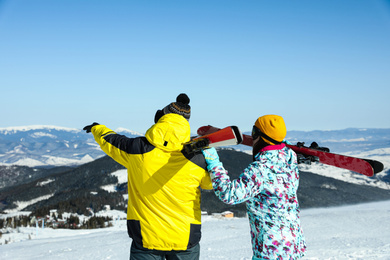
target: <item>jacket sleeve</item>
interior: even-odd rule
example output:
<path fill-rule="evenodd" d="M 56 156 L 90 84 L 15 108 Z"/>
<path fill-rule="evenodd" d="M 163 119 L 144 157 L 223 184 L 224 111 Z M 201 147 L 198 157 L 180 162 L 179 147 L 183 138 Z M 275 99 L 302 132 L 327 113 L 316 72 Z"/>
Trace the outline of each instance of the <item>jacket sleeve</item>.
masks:
<path fill-rule="evenodd" d="M 133 139 L 116 133 L 112 130 L 103 125 L 97 125 L 93 127 L 91 131 L 94 136 L 95 140 L 100 146 L 103 151 L 109 156 L 122 165 L 126 167 L 127 165 L 128 159 L 130 155 L 126 151 L 131 145 L 131 140 Z"/>
<path fill-rule="evenodd" d="M 238 179 L 234 180 L 230 180 L 228 173 L 222 166 L 218 166 L 213 168 L 210 172 L 212 180 L 214 191 L 217 197 L 222 201 L 227 204 L 233 205 L 238 204 L 244 202 L 248 200 L 263 190 L 263 182 L 261 176 L 261 170 L 255 167 L 251 164 L 245 169 Z"/>

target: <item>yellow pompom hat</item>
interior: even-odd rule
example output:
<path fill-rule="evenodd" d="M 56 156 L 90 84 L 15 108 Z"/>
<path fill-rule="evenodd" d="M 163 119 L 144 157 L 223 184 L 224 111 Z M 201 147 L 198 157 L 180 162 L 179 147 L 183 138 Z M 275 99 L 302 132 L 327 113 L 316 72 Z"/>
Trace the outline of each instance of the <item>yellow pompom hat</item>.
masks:
<path fill-rule="evenodd" d="M 255 127 L 260 130 L 261 133 L 259 134 L 265 142 L 272 145 L 277 144 L 282 142 L 286 136 L 287 132 L 286 127 L 284 120 L 281 116 L 275 115 L 265 115 L 258 118 L 255 123 Z"/>

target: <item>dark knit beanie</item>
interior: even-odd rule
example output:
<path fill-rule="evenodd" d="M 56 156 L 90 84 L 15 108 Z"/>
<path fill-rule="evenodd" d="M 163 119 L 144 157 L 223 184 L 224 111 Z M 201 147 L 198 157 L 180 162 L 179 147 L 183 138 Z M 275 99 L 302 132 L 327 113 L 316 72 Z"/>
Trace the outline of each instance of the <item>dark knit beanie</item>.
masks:
<path fill-rule="evenodd" d="M 186 94 L 182 93 L 177 96 L 176 101 L 171 103 L 162 109 L 157 111 L 155 117 L 155 123 L 164 115 L 166 114 L 173 113 L 181 115 L 186 119 L 189 121 L 191 112 L 191 108 L 189 105 L 190 101 L 189 97 Z"/>

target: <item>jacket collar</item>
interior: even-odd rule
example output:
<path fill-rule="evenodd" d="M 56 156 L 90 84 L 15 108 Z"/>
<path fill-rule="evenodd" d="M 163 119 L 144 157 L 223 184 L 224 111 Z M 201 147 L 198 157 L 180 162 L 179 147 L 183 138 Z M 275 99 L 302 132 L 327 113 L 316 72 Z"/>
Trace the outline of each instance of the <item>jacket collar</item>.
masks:
<path fill-rule="evenodd" d="M 259 151 L 259 152 L 268 151 L 274 150 L 278 150 L 282 149 L 286 146 L 285 143 L 283 143 L 276 145 L 272 145 L 266 146 Z"/>
<path fill-rule="evenodd" d="M 269 151 L 280 150 L 287 146 L 286 145 L 285 143 L 283 143 L 276 145 L 272 145 L 266 146 L 259 151 L 255 156 L 255 160 L 259 160 L 260 155 L 264 152 Z"/>

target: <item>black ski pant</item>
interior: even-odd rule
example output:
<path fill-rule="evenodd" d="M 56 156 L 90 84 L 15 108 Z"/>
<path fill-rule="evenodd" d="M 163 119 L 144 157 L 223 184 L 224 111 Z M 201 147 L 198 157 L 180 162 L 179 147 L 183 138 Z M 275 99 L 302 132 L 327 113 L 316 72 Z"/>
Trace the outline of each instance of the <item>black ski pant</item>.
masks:
<path fill-rule="evenodd" d="M 130 260 L 199 260 L 200 256 L 200 246 L 199 244 L 189 249 L 181 251 L 173 251 L 175 250 L 170 251 L 150 250 L 142 247 L 133 242 L 130 249 Z"/>

